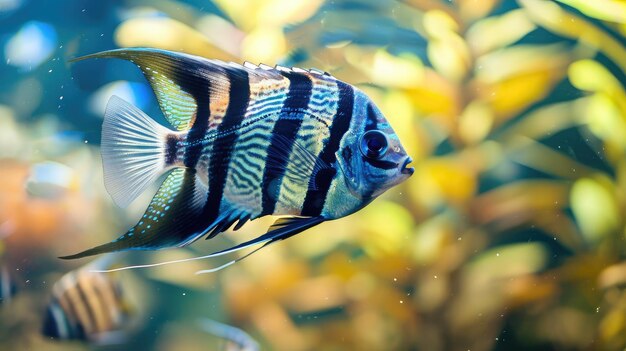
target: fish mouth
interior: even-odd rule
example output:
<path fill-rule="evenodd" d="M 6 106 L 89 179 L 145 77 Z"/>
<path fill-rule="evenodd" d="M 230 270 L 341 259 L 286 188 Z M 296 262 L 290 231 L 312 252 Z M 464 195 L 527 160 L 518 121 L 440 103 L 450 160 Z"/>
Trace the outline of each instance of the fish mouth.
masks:
<path fill-rule="evenodd" d="M 414 168 L 412 167 L 406 167 L 412 162 L 412 158 L 411 157 L 407 157 L 404 162 L 401 169 L 401 173 L 403 174 L 412 175 L 414 172 Z"/>

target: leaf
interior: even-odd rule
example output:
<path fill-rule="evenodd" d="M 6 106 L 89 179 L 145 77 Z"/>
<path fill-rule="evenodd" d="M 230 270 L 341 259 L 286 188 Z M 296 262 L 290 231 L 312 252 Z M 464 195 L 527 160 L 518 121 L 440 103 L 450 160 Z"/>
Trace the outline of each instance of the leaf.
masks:
<path fill-rule="evenodd" d="M 585 14 L 591 17 L 607 21 L 610 21 L 620 23 L 626 23 L 626 3 L 622 1 L 608 0 L 595 0 L 591 1 L 585 0 L 556 0 L 578 9 Z"/>
<path fill-rule="evenodd" d="M 534 140 L 521 137 L 514 140 L 508 145 L 506 150 L 508 158 L 515 162 L 523 165 L 552 175 L 562 179 L 576 179 L 582 176 L 587 176 L 598 171 L 573 159 L 565 154 Z"/>
<path fill-rule="evenodd" d="M 542 212 L 553 215 L 568 205 L 568 185 L 562 181 L 536 180 L 520 180 L 509 184 L 503 185 L 479 196 L 472 201 L 471 212 L 474 221 L 483 225 L 490 225 L 496 223 L 503 223 L 508 228 L 525 223 L 530 223 L 537 214 Z"/>
<path fill-rule="evenodd" d="M 529 20 L 524 10 L 513 10 L 502 15 L 486 18 L 478 21 L 467 30 L 466 39 L 471 50 L 477 57 L 487 53 L 510 45 L 519 40 L 536 28 L 536 25 Z"/>
<path fill-rule="evenodd" d="M 477 19 L 485 17 L 491 13 L 496 6 L 500 4 L 500 0 L 455 0 L 456 3 L 459 9 L 459 13 L 465 22 L 472 22 Z"/>
<path fill-rule="evenodd" d="M 603 30 L 592 24 L 583 18 L 567 12 L 556 4 L 550 1 L 538 0 L 518 0 L 521 5 L 528 11 L 528 15 L 534 22 L 543 27 L 558 34 L 578 40 L 594 48 L 598 48 L 608 56 L 622 71 L 626 71 L 626 48 L 619 41 Z"/>
<path fill-rule="evenodd" d="M 495 247 L 481 253 L 471 262 L 466 266 L 463 273 L 466 283 L 479 286 L 497 279 L 509 279 L 518 276 L 534 273 L 539 271 L 545 267 L 548 261 L 548 251 L 546 247 L 538 243 L 523 243 L 521 244 L 513 244 Z"/>
<path fill-rule="evenodd" d="M 133 18 L 124 22 L 116 29 L 115 36 L 116 43 L 121 47 L 147 47 L 179 51 L 200 56 L 213 58 L 225 61 L 240 61 L 237 57 L 232 54 L 225 51 L 209 42 L 203 35 L 187 25 L 173 19 L 162 17 L 150 17 L 142 18 Z"/>
<path fill-rule="evenodd" d="M 571 205 L 573 213 L 582 233 L 590 243 L 596 243 L 620 231 L 620 226 L 623 225 L 615 194 L 614 186 L 610 180 L 604 177 L 598 176 L 592 178 L 580 178 L 574 185 L 571 191 Z"/>

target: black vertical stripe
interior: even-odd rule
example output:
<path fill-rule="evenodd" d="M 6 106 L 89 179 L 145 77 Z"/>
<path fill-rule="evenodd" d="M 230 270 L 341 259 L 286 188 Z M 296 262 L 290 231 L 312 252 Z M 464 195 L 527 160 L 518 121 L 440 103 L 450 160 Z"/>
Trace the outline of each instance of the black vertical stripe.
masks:
<path fill-rule="evenodd" d="M 118 304 L 117 298 L 114 292 L 110 292 L 116 300 L 114 305 L 110 306 L 105 304 L 107 302 L 104 295 L 103 289 L 111 289 L 113 285 L 110 279 L 106 279 L 98 280 L 95 278 L 93 278 L 93 283 L 92 288 L 94 292 L 95 299 L 98 303 L 103 311 L 103 319 L 102 321 L 104 330 L 109 330 L 115 327 L 114 322 L 112 319 L 111 312 L 112 310 L 116 310 L 116 312 L 121 313 L 121 310 Z"/>
<path fill-rule="evenodd" d="M 88 283 L 83 281 L 88 278 L 77 273 L 76 276 L 76 288 L 78 292 L 81 306 L 83 305 L 87 313 L 88 322 L 92 329 L 87 332 L 92 333 L 97 331 L 98 324 L 93 305 L 90 300 L 90 298 L 84 288 L 83 284 Z"/>
<path fill-rule="evenodd" d="M 289 72 L 280 72 L 290 80 L 289 90 L 278 119 L 273 128 L 269 145 L 267 151 L 268 155 L 286 154 L 279 149 L 282 148 L 287 148 L 290 154 L 303 119 L 300 111 L 305 111 L 308 107 L 312 91 L 312 83 L 309 77 L 304 74 Z M 262 182 L 262 215 L 272 214 L 275 209 L 276 203 L 278 199 L 278 194 L 285 172 L 288 159 L 284 158 L 277 160 L 275 167 L 266 167 L 264 171 Z M 284 136 L 283 140 L 288 141 L 288 146 L 278 140 L 278 136 Z"/>
<path fill-rule="evenodd" d="M 80 304 L 80 301 L 76 301 L 70 297 L 70 290 L 74 289 L 79 290 L 75 283 L 77 278 L 76 273 L 72 273 L 68 278 L 61 278 L 71 280 L 62 286 L 63 289 L 58 297 L 59 300 L 63 299 L 68 310 L 63 310 L 67 317 L 68 325 L 70 332 L 70 338 L 80 338 L 84 336 L 85 332 L 83 324 L 86 323 L 81 318 L 81 316 L 78 312 L 76 304 Z M 61 304 L 62 308 L 63 304 Z"/>
<path fill-rule="evenodd" d="M 226 74 L 230 82 L 229 97 L 229 103 L 222 121 L 217 128 L 217 137 L 213 144 L 212 151 L 210 157 L 208 173 L 209 175 L 208 197 L 203 210 L 205 219 L 207 224 L 211 223 L 217 218 L 224 189 L 227 177 L 229 165 L 238 134 L 239 133 L 224 133 L 224 131 L 237 129 L 243 121 L 250 97 L 250 90 L 248 73 L 242 70 L 236 71 L 233 69 L 227 69 Z"/>
<path fill-rule="evenodd" d="M 378 129 L 377 128 L 377 115 L 372 104 L 373 103 L 368 103 L 367 108 L 367 117 L 366 122 L 365 131 L 374 130 Z"/>
<path fill-rule="evenodd" d="M 171 134 L 166 137 L 165 159 L 165 163 L 167 166 L 172 165 L 176 161 L 178 149 L 177 148 L 178 139 L 175 135 Z"/>
<path fill-rule="evenodd" d="M 337 81 L 339 92 L 339 100 L 337 112 L 330 129 L 330 135 L 318 157 L 324 164 L 333 164 L 337 161 L 335 154 L 339 148 L 341 140 L 349 128 L 352 117 L 354 101 L 354 92 L 351 86 L 343 82 Z M 301 214 L 304 216 L 319 216 L 323 208 L 332 180 L 336 173 L 335 168 L 327 168 L 317 173 L 315 181 L 316 189 L 309 189 L 306 195 Z"/>
<path fill-rule="evenodd" d="M 210 115 L 210 80 L 194 76 L 194 79 L 187 80 L 179 79 L 182 77 L 175 76 L 176 83 L 184 90 L 191 93 L 196 103 L 196 112 L 194 122 L 187 135 L 186 141 L 186 145 L 184 156 L 184 165 L 190 168 L 194 168 L 197 164 L 202 152 L 202 140 L 206 134 L 208 128 Z"/>
<path fill-rule="evenodd" d="M 60 311 L 60 307 L 54 298 L 47 306 L 42 326 L 42 334 L 49 337 L 54 338 L 63 339 L 67 337 L 67 335 L 61 335 L 60 328 L 59 324 L 64 322 L 57 319 L 57 316 L 53 313 L 53 309 L 55 308 Z M 65 315 L 63 312 L 60 317 L 65 319 Z"/>

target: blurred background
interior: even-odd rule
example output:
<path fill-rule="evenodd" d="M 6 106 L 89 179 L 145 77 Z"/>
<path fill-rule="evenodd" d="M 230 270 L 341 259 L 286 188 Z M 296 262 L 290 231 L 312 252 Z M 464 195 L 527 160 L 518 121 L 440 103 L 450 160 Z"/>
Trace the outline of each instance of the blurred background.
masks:
<path fill-rule="evenodd" d="M 208 318 L 243 329 L 267 350 L 626 350 L 626 2 L 615 0 L 188 0 L 39 1 L 35 0 L 0 0 L 0 259 L 1 265 L 0 350 L 222 350 L 227 344 L 198 322 Z M 116 208 L 104 188 L 99 147 L 103 111 L 110 96 L 116 94 L 163 121 L 152 91 L 138 69 L 127 61 L 97 60 L 68 64 L 70 58 L 109 49 L 138 46 L 162 48 L 230 61 L 319 68 L 367 92 L 387 116 L 415 161 L 415 175 L 351 217 L 320 225 L 215 274 L 194 275 L 195 271 L 224 263 L 218 259 L 105 275 L 119 284 L 129 322 L 117 327 L 122 336 L 111 342 L 87 338 L 64 342 L 41 334 L 55 283 L 66 273 L 78 269 L 89 260 L 67 262 L 56 258 L 115 238 L 139 219 L 154 192 L 149 192 L 127 209 Z M 272 219 L 252 221 L 242 230 L 182 249 L 114 256 L 114 267 L 204 255 L 263 233 Z"/>

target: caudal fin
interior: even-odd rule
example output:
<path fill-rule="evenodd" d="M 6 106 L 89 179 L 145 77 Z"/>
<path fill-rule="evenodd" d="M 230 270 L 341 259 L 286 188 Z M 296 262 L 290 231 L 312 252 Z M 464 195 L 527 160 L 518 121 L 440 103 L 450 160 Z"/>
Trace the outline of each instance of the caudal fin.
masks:
<path fill-rule="evenodd" d="M 113 96 L 109 101 L 106 110 L 102 130 L 101 152 L 103 161 L 105 187 L 117 205 L 121 207 L 126 207 L 144 191 L 155 180 L 166 171 L 165 157 L 167 135 L 173 132 L 157 123 L 136 107 L 117 96 Z"/>

